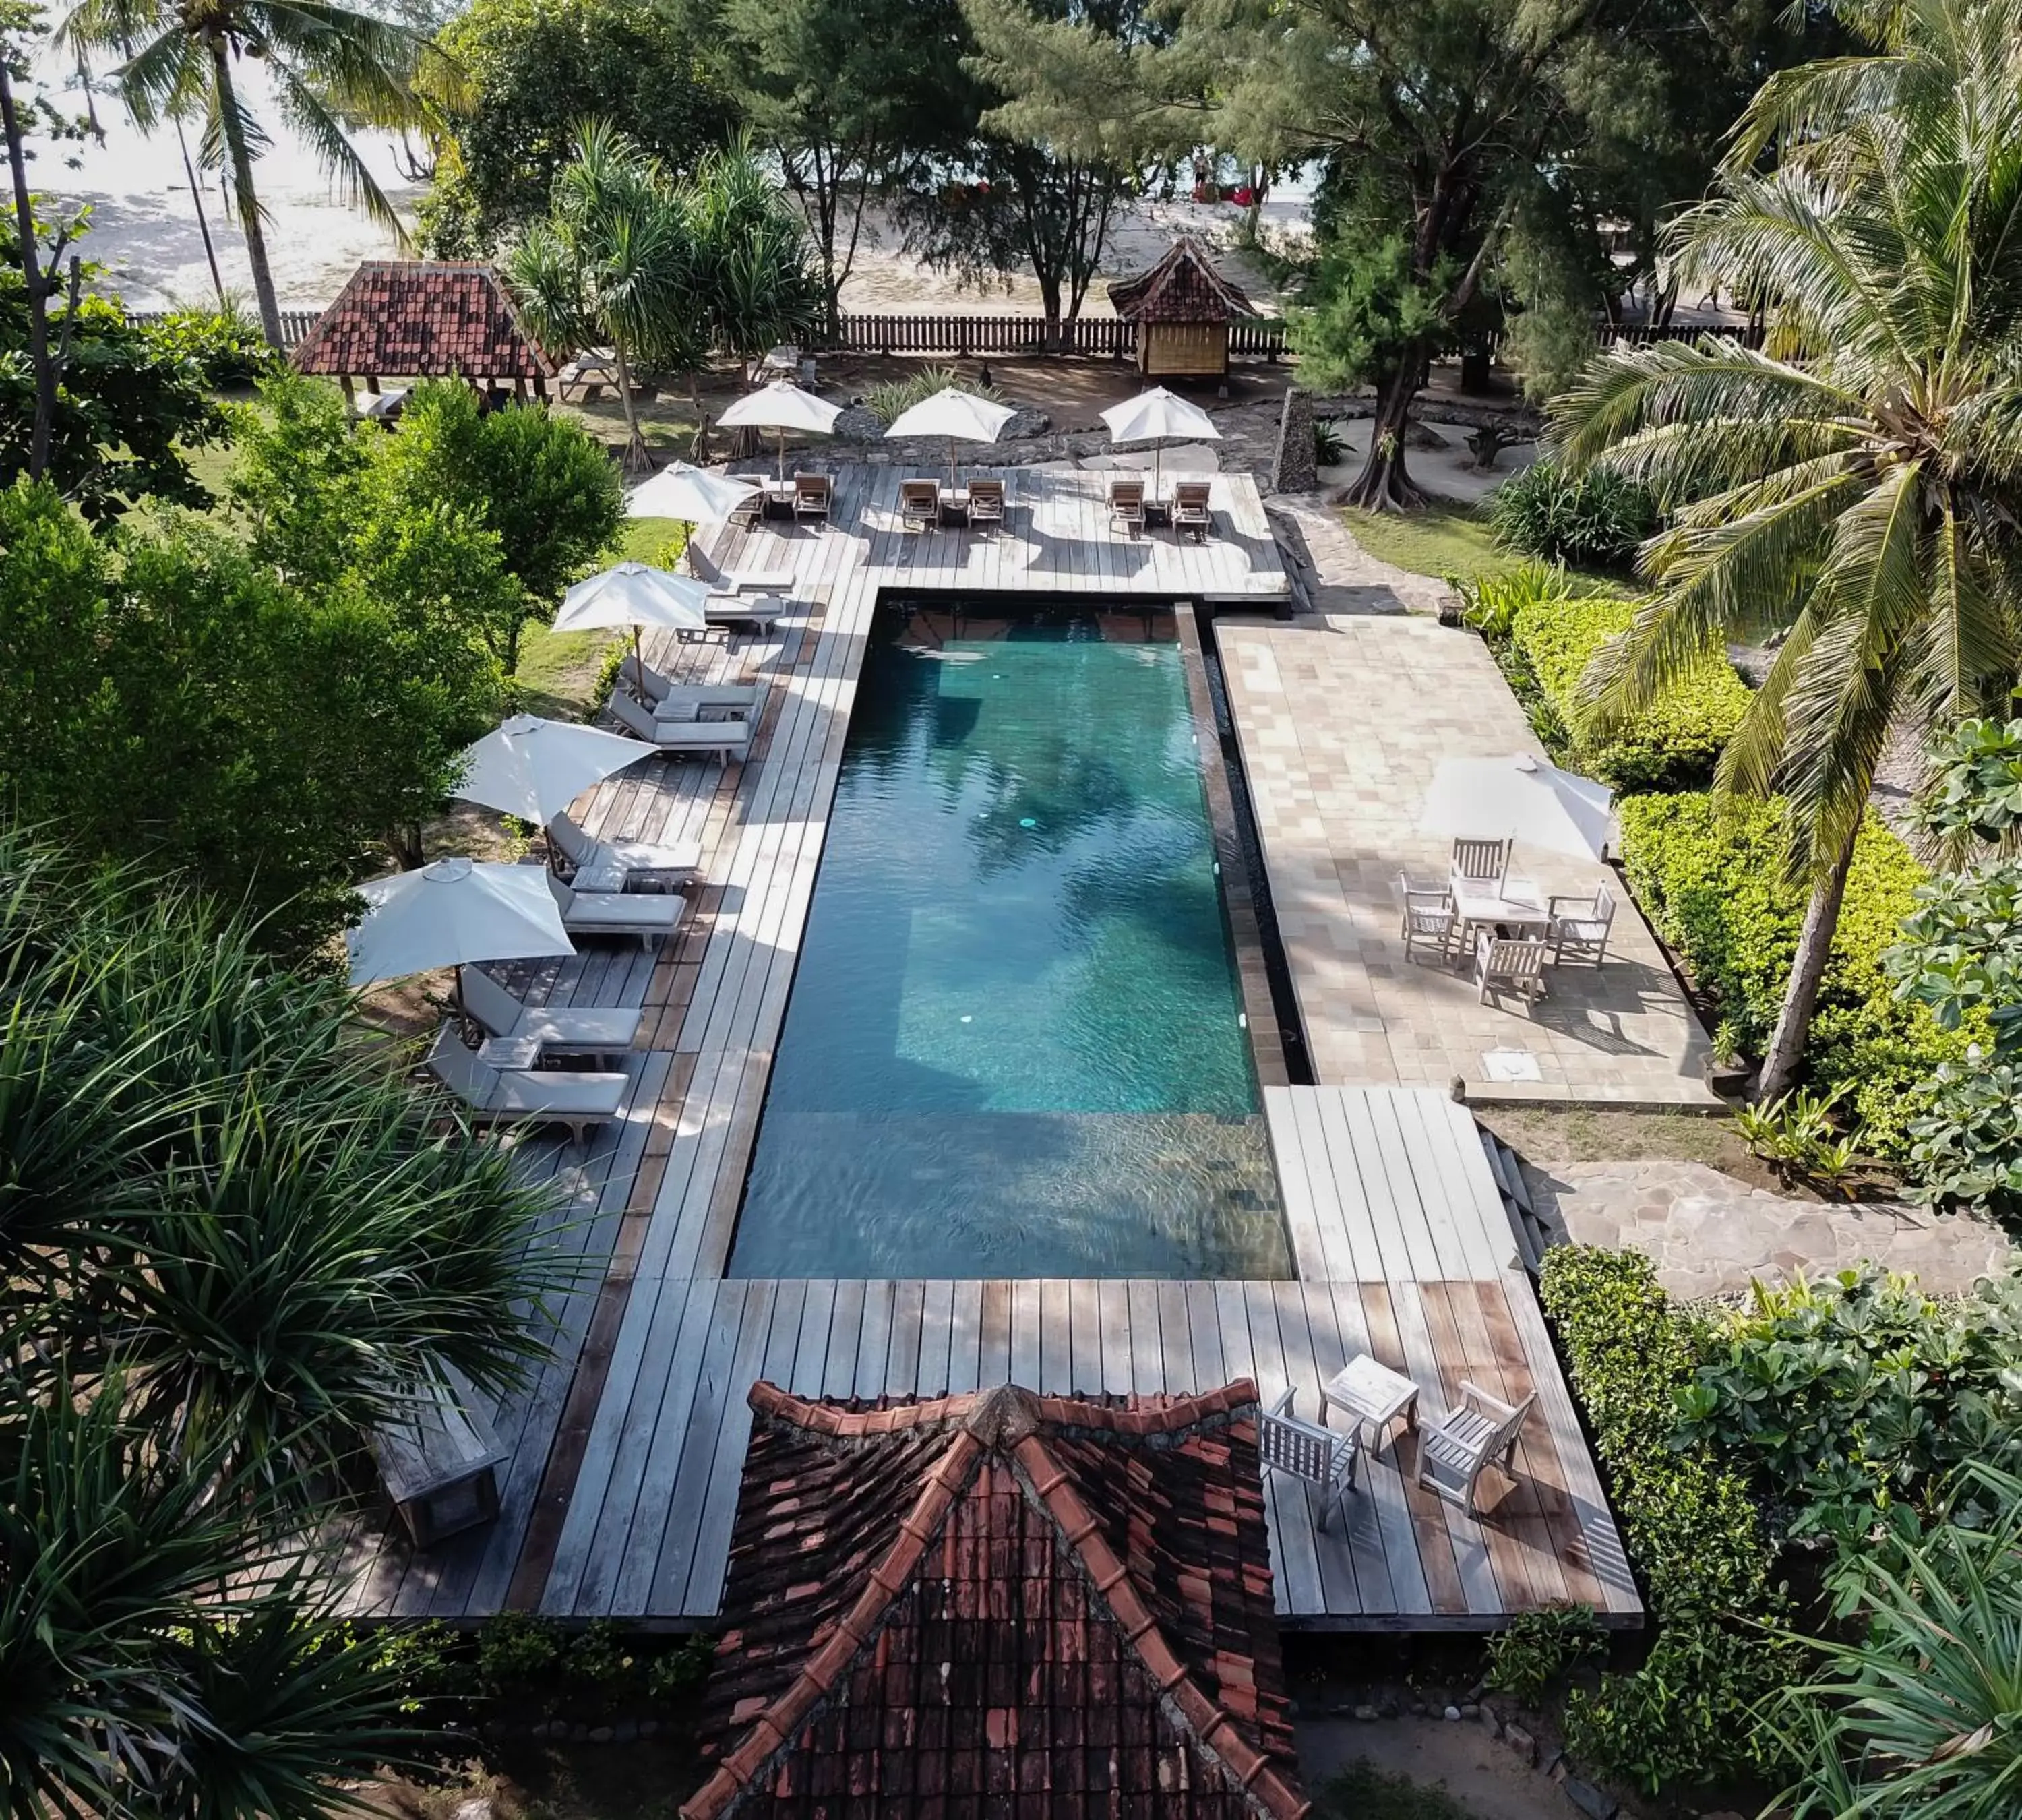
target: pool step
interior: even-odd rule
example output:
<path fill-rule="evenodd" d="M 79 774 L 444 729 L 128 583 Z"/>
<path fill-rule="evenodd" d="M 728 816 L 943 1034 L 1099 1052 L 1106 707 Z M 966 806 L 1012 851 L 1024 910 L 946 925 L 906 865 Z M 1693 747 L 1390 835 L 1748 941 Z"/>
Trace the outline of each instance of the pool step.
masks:
<path fill-rule="evenodd" d="M 1535 1277 L 1541 1270 L 1543 1254 L 1553 1242 L 1539 1220 L 1525 1182 L 1519 1154 L 1488 1129 L 1476 1124 L 1478 1135 L 1527 1270 Z"/>

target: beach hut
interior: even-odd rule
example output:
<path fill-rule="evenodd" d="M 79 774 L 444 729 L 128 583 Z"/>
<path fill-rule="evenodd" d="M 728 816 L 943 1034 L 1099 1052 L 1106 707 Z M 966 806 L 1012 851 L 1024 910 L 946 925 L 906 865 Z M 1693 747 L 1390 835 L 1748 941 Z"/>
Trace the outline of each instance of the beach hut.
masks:
<path fill-rule="evenodd" d="M 1154 267 L 1136 276 L 1111 284 L 1108 292 L 1119 316 L 1136 324 L 1136 356 L 1138 369 L 1146 378 L 1225 378 L 1229 362 L 1229 324 L 1259 314 L 1243 292 L 1217 272 L 1204 246 L 1191 236 L 1182 235 Z"/>
<path fill-rule="evenodd" d="M 413 379 L 455 377 L 495 392 L 509 388 L 516 396 L 546 397 L 546 382 L 557 375 L 557 363 L 524 325 L 509 291 L 493 267 L 481 263 L 373 260 L 362 264 L 294 353 L 294 364 L 302 373 L 338 378 L 351 397 L 354 378 L 363 378 L 369 392 L 381 393 L 382 377 Z"/>

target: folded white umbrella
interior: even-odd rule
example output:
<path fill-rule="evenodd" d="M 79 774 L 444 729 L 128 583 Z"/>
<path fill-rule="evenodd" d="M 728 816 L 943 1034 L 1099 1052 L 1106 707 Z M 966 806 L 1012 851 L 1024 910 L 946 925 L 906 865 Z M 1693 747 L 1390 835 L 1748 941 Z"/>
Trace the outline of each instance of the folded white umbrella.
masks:
<path fill-rule="evenodd" d="M 704 582 L 628 560 L 575 585 L 567 592 L 553 625 L 555 630 L 565 631 L 628 627 L 632 630 L 636 682 L 643 685 L 643 667 L 640 649 L 641 627 L 693 631 L 707 627 L 704 605 L 710 590 Z"/>
<path fill-rule="evenodd" d="M 960 440 L 991 443 L 996 441 L 1007 423 L 1016 415 L 1016 408 L 989 400 L 958 388 L 943 388 L 901 414 L 885 431 L 887 437 L 938 436 L 948 439 L 951 486 L 955 480 L 955 442 Z"/>
<path fill-rule="evenodd" d="M 347 933 L 351 983 L 356 986 L 436 969 L 491 960 L 564 956 L 575 952 L 542 867 L 473 862 L 465 857 L 449 857 L 417 869 L 367 882 L 358 888 L 369 908 L 358 925 Z"/>
<path fill-rule="evenodd" d="M 543 825 L 567 809 L 584 791 L 613 773 L 656 753 L 655 747 L 583 724 L 524 714 L 513 716 L 465 750 L 465 772 L 455 795 Z"/>
<path fill-rule="evenodd" d="M 1611 791 L 1604 785 L 1527 755 L 1502 757 L 1444 759 L 1439 764 L 1425 798 L 1419 825 L 1421 831 L 1460 839 L 1511 839 L 1565 854 L 1599 860 L 1606 852 L 1611 828 Z"/>
<path fill-rule="evenodd" d="M 841 408 L 786 380 L 777 380 L 742 397 L 725 408 L 717 419 L 721 425 L 773 428 L 779 432 L 779 477 L 783 479 L 785 433 L 790 430 L 819 434 L 830 434 Z"/>
<path fill-rule="evenodd" d="M 1150 389 L 1100 413 L 1115 444 L 1151 441 L 1157 444 L 1171 438 L 1215 441 L 1222 437 L 1209 413 L 1161 386 Z M 1160 463 L 1155 451 L 1154 492 L 1157 489 Z"/>
<path fill-rule="evenodd" d="M 751 497 L 754 484 L 748 479 L 721 475 L 677 461 L 658 472 L 632 491 L 627 503 L 627 515 L 634 517 L 669 517 L 693 524 L 721 523 Z"/>

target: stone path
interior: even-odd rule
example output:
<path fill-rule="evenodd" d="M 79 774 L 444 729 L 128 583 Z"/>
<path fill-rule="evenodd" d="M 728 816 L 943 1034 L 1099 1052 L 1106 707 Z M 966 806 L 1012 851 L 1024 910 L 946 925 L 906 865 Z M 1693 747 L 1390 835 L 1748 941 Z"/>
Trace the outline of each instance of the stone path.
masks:
<path fill-rule="evenodd" d="M 1753 1278 L 1787 1281 L 1800 1274 L 1818 1278 L 1865 1261 L 1915 1276 L 1934 1295 L 1963 1292 L 1982 1276 L 2006 1269 L 2014 1254 L 1997 1224 L 1963 1214 L 1935 1215 L 1920 1207 L 1877 1204 L 1830 1204 L 1792 1200 L 1754 1189 L 1703 1164 L 1667 1161 L 1579 1164 L 1526 1168 L 1539 1216 L 1571 1242 L 1641 1251 L 1657 1265 L 1659 1282 L 1673 1297 L 1692 1299 L 1745 1292 Z"/>
<path fill-rule="evenodd" d="M 1451 592 L 1444 582 L 1399 568 L 1367 553 L 1348 530 L 1338 512 L 1325 506 L 1312 495 L 1280 494 L 1266 496 L 1265 507 L 1276 533 L 1284 564 L 1308 609 L 1323 613 L 1415 613 L 1433 616 Z"/>
<path fill-rule="evenodd" d="M 1278 920 L 1316 1078 L 1322 1084 L 1391 1084 L 1444 1088 L 1458 1076 L 1471 1098 L 1659 1108 L 1717 1106 L 1702 1076 L 1708 1044 L 1652 934 L 1609 870 L 1597 863 L 1519 848 L 1516 870 L 1548 893 L 1584 893 L 1608 882 L 1619 901 L 1606 965 L 1552 968 L 1548 995 L 1527 1014 L 1513 999 L 1484 1007 L 1465 969 L 1423 952 L 1407 961 L 1399 935 L 1398 874 L 1444 880 L 1451 842 L 1418 831 L 1421 806 L 1440 758 L 1540 751 L 1517 703 L 1479 638 L 1393 608 L 1304 615 L 1290 623 L 1218 619 L 1216 635 Z M 1347 588 L 1342 570 L 1330 557 L 1323 579 Z"/>

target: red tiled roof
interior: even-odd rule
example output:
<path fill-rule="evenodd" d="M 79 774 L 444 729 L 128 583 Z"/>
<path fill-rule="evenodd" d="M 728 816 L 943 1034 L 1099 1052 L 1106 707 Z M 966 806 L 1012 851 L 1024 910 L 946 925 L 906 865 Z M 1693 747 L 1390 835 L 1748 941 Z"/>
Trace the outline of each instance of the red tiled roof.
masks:
<path fill-rule="evenodd" d="M 363 262 L 294 352 L 295 364 L 304 374 L 516 380 L 555 377 L 557 363 L 524 329 L 506 286 L 492 268 L 484 264 L 378 261 Z"/>
<path fill-rule="evenodd" d="M 1169 251 L 1148 272 L 1108 286 L 1110 299 L 1120 317 L 1138 321 L 1221 322 L 1258 314 L 1244 293 L 1218 273 L 1204 247 L 1192 236 L 1178 236 Z"/>
<path fill-rule="evenodd" d="M 800 1399 L 761 1380 L 750 1392 L 756 1420 L 746 1460 L 724 1602 L 724 1624 L 703 1712 L 702 1748 L 720 1767 L 681 1811 L 686 1820 L 873 1813 L 895 1820 L 991 1808 L 1024 1820 L 1089 1820 L 1116 1813 L 1195 1820 L 1293 1820 L 1307 1810 L 1298 1789 L 1257 1460 L 1257 1392 L 1247 1380 L 1197 1397 L 1102 1402 L 1038 1396 L 1015 1387 L 876 1409 Z"/>

